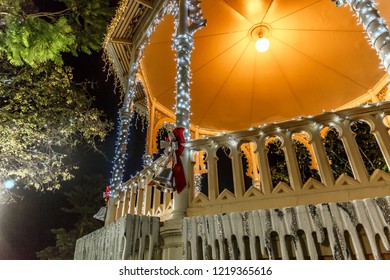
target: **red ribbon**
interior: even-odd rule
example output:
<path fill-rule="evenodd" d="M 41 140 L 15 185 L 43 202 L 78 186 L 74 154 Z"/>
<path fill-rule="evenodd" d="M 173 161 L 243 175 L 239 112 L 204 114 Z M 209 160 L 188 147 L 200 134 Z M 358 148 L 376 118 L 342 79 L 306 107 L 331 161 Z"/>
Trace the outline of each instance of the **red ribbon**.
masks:
<path fill-rule="evenodd" d="M 176 159 L 176 163 L 173 168 L 176 191 L 179 193 L 184 190 L 184 189 L 186 185 L 186 180 L 184 172 L 184 168 L 181 160 L 181 156 L 184 150 L 184 145 L 185 141 L 184 134 L 184 128 L 180 127 L 176 127 L 172 132 L 174 135 L 178 144 L 178 148 L 175 152 Z"/>
<path fill-rule="evenodd" d="M 110 190 L 111 190 L 110 186 L 107 186 L 105 190 L 105 201 L 107 205 L 110 195 Z"/>

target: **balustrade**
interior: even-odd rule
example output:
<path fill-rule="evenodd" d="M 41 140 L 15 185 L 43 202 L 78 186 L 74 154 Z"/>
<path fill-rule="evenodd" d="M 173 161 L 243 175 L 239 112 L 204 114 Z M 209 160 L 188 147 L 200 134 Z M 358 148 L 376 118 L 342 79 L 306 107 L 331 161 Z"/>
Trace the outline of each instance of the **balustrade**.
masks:
<path fill-rule="evenodd" d="M 188 216 L 270 208 L 303 205 L 309 203 L 336 202 L 338 201 L 388 195 L 390 191 L 390 174 L 383 170 L 377 169 L 370 175 L 365 164 L 366 157 L 362 155 L 364 148 L 359 146 L 356 140 L 355 134 L 351 129 L 351 125 L 356 122 L 365 122 L 369 125 L 387 165 L 390 163 L 390 144 L 389 129 L 385 124 L 384 120 L 390 111 L 390 102 L 385 102 L 332 112 L 327 112 L 316 116 L 302 117 L 285 122 L 265 125 L 247 130 L 222 134 L 202 139 L 192 140 L 186 143 L 186 147 L 190 152 L 192 161 L 187 163 L 190 191 Z M 334 172 L 331 161 L 324 144 L 326 133 L 331 127 L 336 130 L 346 155 L 345 164 L 350 166 L 353 176 L 346 173 L 340 175 Z M 272 167 L 276 164 L 269 157 L 268 144 L 278 138 L 284 161 L 283 166 L 287 171 L 284 181 L 274 184 Z M 315 168 L 319 175 L 303 179 L 302 165 L 297 158 L 296 141 L 302 141 L 306 139 L 305 147 L 309 147 L 307 156 L 312 163 L 308 168 Z M 217 156 L 217 150 L 224 146 L 231 161 L 231 170 L 225 170 L 227 176 L 233 176 L 233 186 L 225 187 L 219 187 L 224 175 L 218 171 L 222 164 Z M 207 173 L 208 183 L 207 190 L 195 190 L 193 185 L 200 165 L 207 166 Z M 251 173 L 252 184 L 251 188 L 245 188 L 244 177 Z M 250 164 L 243 166 L 241 157 L 250 155 L 246 162 L 257 160 L 256 164 Z M 248 143 L 254 148 L 243 151 L 241 146 Z M 254 175 L 252 171 L 244 169 L 256 167 L 258 174 Z M 198 155 L 205 152 L 205 158 Z M 304 133 L 304 137 L 296 137 Z"/>
<path fill-rule="evenodd" d="M 189 189 L 189 205 L 187 216 L 272 208 L 277 207 L 285 207 L 317 203 L 334 202 L 388 195 L 390 194 L 390 178 L 385 165 L 373 172 L 368 172 L 365 164 L 364 147 L 360 147 L 351 126 L 356 122 L 365 122 L 370 126 L 372 134 L 375 138 L 384 162 L 389 166 L 390 160 L 390 144 L 389 129 L 384 121 L 390 111 L 390 102 L 383 102 L 335 112 L 327 112 L 318 116 L 301 117 L 287 122 L 270 124 L 247 130 L 223 134 L 190 141 L 185 144 L 190 156 L 188 161 L 184 161 Z M 127 214 L 158 216 L 163 221 L 171 217 L 173 205 L 173 194 L 165 193 L 151 186 L 151 182 L 165 168 L 168 158 L 164 155 L 123 185 L 116 191 L 113 221 Z M 333 151 L 331 146 L 325 147 L 325 139 L 332 130 L 339 139 L 342 151 Z M 225 153 L 224 157 L 229 161 L 228 170 L 221 171 L 222 161 L 217 157 L 222 149 Z M 273 152 L 279 155 L 283 162 L 277 162 L 270 155 L 270 144 L 278 140 L 278 145 L 273 146 Z M 337 170 L 336 161 L 344 152 L 346 156 L 342 163 L 346 170 Z M 297 143 L 303 143 L 304 152 L 297 150 Z M 207 180 L 207 184 L 201 184 L 202 173 Z M 246 157 L 247 166 L 243 166 L 242 157 Z M 229 186 L 225 177 L 232 178 Z M 251 186 L 244 185 L 250 179 Z M 275 178 L 276 173 L 283 178 Z M 306 164 L 306 171 L 301 168 Z"/>
<path fill-rule="evenodd" d="M 151 183 L 155 177 L 159 175 L 165 167 L 168 160 L 167 156 L 163 155 L 152 164 L 151 166 L 147 167 L 131 179 L 122 185 L 120 189 L 116 190 L 114 196 L 115 197 L 114 204 L 114 208 L 115 208 L 113 220 L 117 220 L 127 214 L 143 215 L 160 217 L 161 220 L 166 220 L 171 216 L 172 208 L 172 193 L 165 193 L 156 188 L 152 187 Z"/>

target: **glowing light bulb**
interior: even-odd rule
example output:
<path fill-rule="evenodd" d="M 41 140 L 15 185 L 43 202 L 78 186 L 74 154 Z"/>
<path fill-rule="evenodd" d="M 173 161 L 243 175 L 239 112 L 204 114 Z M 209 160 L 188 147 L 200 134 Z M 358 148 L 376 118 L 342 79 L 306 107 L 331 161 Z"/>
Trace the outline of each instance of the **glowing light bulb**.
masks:
<path fill-rule="evenodd" d="M 9 180 L 4 181 L 3 185 L 4 187 L 4 188 L 8 189 L 12 189 L 15 185 L 15 181 L 11 179 Z"/>
<path fill-rule="evenodd" d="M 265 52 L 269 49 L 270 45 L 270 43 L 268 39 L 263 37 L 262 37 L 260 38 L 259 38 L 256 42 L 255 46 L 257 51 L 261 52 L 261 53 Z"/>

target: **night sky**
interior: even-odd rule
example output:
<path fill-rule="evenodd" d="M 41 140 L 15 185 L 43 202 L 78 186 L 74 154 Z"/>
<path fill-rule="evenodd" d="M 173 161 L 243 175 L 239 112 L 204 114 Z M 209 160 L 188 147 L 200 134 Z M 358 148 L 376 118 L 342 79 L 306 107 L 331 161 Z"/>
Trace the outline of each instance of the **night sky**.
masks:
<path fill-rule="evenodd" d="M 49 230 L 53 228 L 71 228 L 75 220 L 73 216 L 60 210 L 61 207 L 69 207 L 63 192 L 68 190 L 74 185 L 78 184 L 78 179 L 89 174 L 102 174 L 108 186 L 109 182 L 117 132 L 114 128 L 103 143 L 99 143 L 99 147 L 106 155 L 107 159 L 85 147 L 81 147 L 71 158 L 72 162 L 77 162 L 80 167 L 75 174 L 77 179 L 63 183 L 63 187 L 60 191 L 40 193 L 33 190 L 26 190 L 20 189 L 16 192 L 24 197 L 21 202 L 9 205 L 0 205 L 0 259 L 36 259 L 36 252 L 55 244 L 54 235 Z M 110 119 L 116 127 L 117 123 L 118 109 L 120 105 L 120 98 L 119 93 L 114 93 L 113 80 L 111 76 L 107 81 L 107 72 L 103 71 L 104 64 L 101 53 L 97 53 L 90 55 L 84 55 L 74 58 L 65 54 L 66 63 L 74 68 L 75 79 L 80 82 L 86 79 L 96 82 L 96 87 L 89 92 L 95 97 L 95 106 L 105 112 L 106 117 Z M 137 158 L 136 162 L 128 165 L 126 174 L 127 178 L 141 168 L 141 159 L 145 145 L 145 139 L 139 137 L 146 134 L 133 125 L 131 132 L 131 144 L 129 150 L 129 158 Z M 104 191 L 105 184 L 101 190 Z M 102 198 L 102 207 L 104 202 Z"/>
<path fill-rule="evenodd" d="M 46 247 L 55 245 L 54 235 L 50 230 L 54 228 L 63 228 L 68 229 L 72 227 L 75 221 L 75 217 L 62 211 L 60 207 L 70 207 L 65 198 L 63 192 L 70 190 L 72 186 L 77 185 L 84 175 L 95 174 L 102 174 L 106 181 L 106 185 L 102 186 L 102 192 L 109 183 L 112 167 L 112 162 L 117 132 L 116 128 L 118 112 L 120 105 L 120 93 L 114 93 L 113 77 L 107 78 L 107 72 L 103 71 L 104 65 L 101 52 L 90 55 L 80 55 L 76 58 L 68 54 L 64 54 L 65 65 L 73 66 L 75 80 L 81 82 L 88 80 L 96 83 L 94 88 L 88 92 L 95 98 L 94 106 L 104 111 L 106 117 L 114 123 L 115 127 L 109 134 L 105 141 L 97 145 L 105 153 L 106 158 L 86 147 L 80 147 L 70 158 L 72 162 L 76 162 L 80 168 L 74 174 L 76 178 L 72 181 L 64 182 L 61 190 L 54 192 L 38 192 L 31 190 L 17 189 L 16 193 L 24 197 L 21 202 L 9 205 L 0 205 L 0 259 L 36 259 L 36 253 Z M 129 157 L 138 159 L 127 166 L 126 179 L 141 168 L 141 158 L 145 148 L 144 132 L 132 126 L 130 139 L 132 143 L 129 147 Z M 34 0 L 41 10 L 48 11 L 54 11 L 62 4 L 52 0 Z M 110 5 L 115 7 L 118 1 L 112 0 Z M 105 204 L 102 198 L 102 206 Z"/>

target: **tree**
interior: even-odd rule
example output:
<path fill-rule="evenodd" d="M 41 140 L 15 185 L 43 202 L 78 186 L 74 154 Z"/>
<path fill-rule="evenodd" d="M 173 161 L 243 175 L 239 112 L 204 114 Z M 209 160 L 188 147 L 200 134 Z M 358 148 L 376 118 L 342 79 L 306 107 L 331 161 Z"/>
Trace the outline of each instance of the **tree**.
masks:
<path fill-rule="evenodd" d="M 113 14 L 113 9 L 109 7 L 109 0 L 59 0 L 58 11 L 41 11 L 37 5 L 31 0 L 0 0 L 0 54 L 4 54 L 12 64 L 19 66 L 27 64 L 33 67 L 38 67 L 42 63 L 51 61 L 59 65 L 63 65 L 62 53 L 69 52 L 76 56 L 80 51 L 88 54 L 101 48 L 101 44 L 108 22 Z"/>
<path fill-rule="evenodd" d="M 107 0 L 59 0 L 55 11 L 43 11 L 31 0 L 0 0 L 0 136 L 2 140 L 0 144 L 0 204 L 17 199 L 7 187 L 16 181 L 19 186 L 41 190 L 59 189 L 61 181 L 72 179 L 72 169 L 77 168 L 66 159 L 79 143 L 87 143 L 96 150 L 95 141 L 103 140 L 112 126 L 108 121 L 103 120 L 103 113 L 91 106 L 93 100 L 87 91 L 88 83 L 77 84 L 73 80 L 72 69 L 63 65 L 62 53 L 69 52 L 76 56 L 80 52 L 90 53 L 99 49 L 112 11 Z"/>
<path fill-rule="evenodd" d="M 85 142 L 95 148 L 95 141 L 103 140 L 107 133 L 111 128 L 111 123 L 102 119 L 102 112 L 92 107 L 92 99 L 87 92 L 87 84 L 76 84 L 73 80 L 71 69 L 67 67 L 59 67 L 51 63 L 46 63 L 44 67 L 34 68 L 29 66 L 15 67 L 4 59 L 0 59 L 0 79 L 1 83 L 0 92 L 0 144 L 0 182 L 12 179 L 27 187 L 50 190 L 59 188 L 59 181 L 68 180 L 72 177 L 71 171 L 74 166 L 66 162 L 67 155 L 80 143 Z"/>
<path fill-rule="evenodd" d="M 77 239 L 101 227 L 103 222 L 92 217 L 96 214 L 101 206 L 103 200 L 102 195 L 102 187 L 104 183 L 104 178 L 100 175 L 92 175 L 90 176 L 85 176 L 82 184 L 74 186 L 73 190 L 64 193 L 67 199 L 72 208 L 62 208 L 64 212 L 69 213 L 77 217 L 77 220 L 73 228 L 69 230 L 62 228 L 51 230 L 55 237 L 56 242 L 55 246 L 50 246 L 40 251 L 36 254 L 39 259 L 53 260 L 58 259 L 73 259 Z"/>

